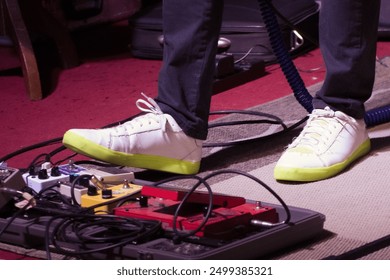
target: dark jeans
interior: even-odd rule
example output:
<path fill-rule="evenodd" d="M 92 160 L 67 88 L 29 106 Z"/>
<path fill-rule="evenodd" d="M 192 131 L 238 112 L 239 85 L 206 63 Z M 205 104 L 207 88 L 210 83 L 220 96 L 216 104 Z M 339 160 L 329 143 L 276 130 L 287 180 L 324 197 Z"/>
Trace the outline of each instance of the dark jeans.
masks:
<path fill-rule="evenodd" d="M 163 29 L 165 38 L 163 64 L 160 72 L 158 94 L 156 100 L 163 112 L 172 115 L 186 134 L 197 139 L 203 139 L 207 138 L 208 119 L 210 107 L 212 86 L 218 38 L 222 20 L 223 0 L 164 0 L 163 11 Z M 376 41 L 379 12 L 380 0 L 322 0 L 320 19 L 320 45 L 327 68 L 327 74 L 322 88 L 317 94 L 313 101 L 314 108 L 322 108 L 326 106 L 343 111 L 352 116 L 360 118 L 364 115 L 364 103 L 371 95 L 375 72 Z"/>
<path fill-rule="evenodd" d="M 156 100 L 163 112 L 171 115 L 187 135 L 199 139 L 205 139 L 207 135 L 210 106 L 212 91 L 212 85 L 214 77 L 215 59 L 220 28 L 222 22 L 223 0 L 163 0 L 163 29 L 165 42 L 164 47 L 163 64 L 159 77 L 158 96 Z"/>
<path fill-rule="evenodd" d="M 362 119 L 365 113 L 364 104 L 371 96 L 375 75 L 376 48 L 378 24 L 380 4 L 380 0 L 322 0 L 320 14 L 320 27 L 319 31 L 320 39 L 320 46 L 326 66 L 327 72 L 322 88 L 316 95 L 313 101 L 314 108 L 323 108 L 329 105 L 332 109 L 342 111 L 351 116 Z"/>

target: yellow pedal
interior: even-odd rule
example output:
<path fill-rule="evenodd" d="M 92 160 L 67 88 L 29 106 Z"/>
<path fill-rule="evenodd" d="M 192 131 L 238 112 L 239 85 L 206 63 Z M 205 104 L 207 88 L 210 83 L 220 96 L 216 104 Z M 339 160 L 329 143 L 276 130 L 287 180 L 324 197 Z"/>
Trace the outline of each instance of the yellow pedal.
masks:
<path fill-rule="evenodd" d="M 130 183 L 125 185 L 124 184 L 108 187 L 104 190 L 98 190 L 96 195 L 83 194 L 81 197 L 81 207 L 87 208 L 96 206 L 95 211 L 96 214 L 111 214 L 113 210 L 118 204 L 121 201 L 127 197 L 130 197 L 140 192 L 142 188 L 142 186 L 131 184 Z"/>

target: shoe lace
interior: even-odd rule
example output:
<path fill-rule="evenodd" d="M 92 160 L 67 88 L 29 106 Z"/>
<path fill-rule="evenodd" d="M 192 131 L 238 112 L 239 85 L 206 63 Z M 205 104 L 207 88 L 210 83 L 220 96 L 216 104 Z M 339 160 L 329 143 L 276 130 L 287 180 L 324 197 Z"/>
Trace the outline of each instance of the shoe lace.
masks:
<path fill-rule="evenodd" d="M 156 122 L 160 124 L 163 131 L 165 131 L 167 119 L 161 109 L 155 101 L 155 100 L 149 97 L 145 94 L 141 93 L 144 97 L 147 100 L 141 99 L 137 99 L 136 104 L 137 108 L 141 111 L 147 113 L 147 114 L 141 116 L 136 118 L 131 121 L 132 124 L 137 123 L 138 123 L 139 126 L 143 126 L 145 124 L 149 124 L 149 126 L 152 122 Z"/>
<path fill-rule="evenodd" d="M 340 122 L 338 118 L 334 116 L 334 111 L 327 111 L 324 113 L 319 114 L 317 113 L 313 113 L 309 115 L 309 119 L 306 125 L 299 136 L 296 138 L 290 146 L 308 146 L 316 150 L 317 150 L 324 145 L 328 145 L 327 144 L 331 138 L 331 136 L 340 125 L 343 126 L 344 124 Z"/>
<path fill-rule="evenodd" d="M 146 94 L 142 93 L 141 93 L 147 101 L 146 101 L 143 99 L 139 99 L 136 101 L 136 105 L 141 111 L 149 113 L 152 113 L 156 115 L 163 115 L 163 113 L 158 105 L 155 101 L 155 100 L 147 96 Z M 142 107 L 145 106 L 147 107 Z"/>

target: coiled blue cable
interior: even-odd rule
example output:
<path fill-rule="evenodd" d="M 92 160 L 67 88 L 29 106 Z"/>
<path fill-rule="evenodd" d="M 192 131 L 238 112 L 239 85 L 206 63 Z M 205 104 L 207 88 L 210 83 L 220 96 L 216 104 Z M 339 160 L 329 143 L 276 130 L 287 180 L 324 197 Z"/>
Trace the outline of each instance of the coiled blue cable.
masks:
<path fill-rule="evenodd" d="M 386 123 L 390 121 L 390 106 L 385 106 L 373 109 L 372 109 L 366 112 L 364 119 L 367 126 L 367 127 L 371 127 Z"/>
<path fill-rule="evenodd" d="M 312 101 L 312 97 L 309 93 L 294 64 L 285 46 L 279 24 L 274 13 L 267 2 L 268 1 L 262 0 L 258 0 L 259 3 L 262 17 L 266 27 L 270 41 L 271 46 L 275 56 L 289 84 L 293 91 L 294 95 L 299 103 L 309 112 L 313 111 Z"/>

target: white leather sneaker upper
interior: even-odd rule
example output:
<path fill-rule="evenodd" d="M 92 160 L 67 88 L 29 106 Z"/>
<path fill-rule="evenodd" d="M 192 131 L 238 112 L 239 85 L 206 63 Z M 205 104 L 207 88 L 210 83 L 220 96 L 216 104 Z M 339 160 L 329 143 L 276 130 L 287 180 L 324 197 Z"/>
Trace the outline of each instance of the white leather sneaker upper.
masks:
<path fill-rule="evenodd" d="M 274 172 L 275 178 L 282 180 L 287 180 L 308 181 L 326 178 L 335 175 L 343 169 L 354 160 L 360 156 L 368 152 L 370 147 L 369 139 L 364 120 L 357 120 L 339 111 L 334 111 L 327 107 L 324 109 L 316 109 L 311 113 L 306 125 L 300 134 L 287 148 L 277 163 Z"/>
<path fill-rule="evenodd" d="M 287 152 L 282 160 L 283 164 L 306 167 L 315 167 L 328 166 L 343 161 L 362 143 L 369 138 L 365 126 L 364 120 L 357 120 L 339 111 L 334 112 L 328 107 L 324 109 L 314 109 L 306 125 L 300 134 L 288 147 Z M 296 157 L 295 153 L 299 153 L 299 158 Z M 302 160 L 301 161 L 300 157 L 308 158 Z M 292 159 L 290 161 L 287 157 Z"/>
<path fill-rule="evenodd" d="M 199 164 L 202 154 L 202 140 L 195 139 L 186 135 L 175 121 L 172 116 L 163 113 L 155 101 L 151 98 L 144 95 L 147 100 L 139 99 L 136 104 L 138 108 L 146 113 L 127 122 L 111 128 L 99 129 L 71 129 L 65 133 L 63 141 L 64 145 L 80 153 L 99 159 L 111 162 L 147 167 L 151 166 L 156 169 L 163 169 L 164 162 L 171 166 L 184 166 L 188 165 L 192 162 L 198 164 L 189 169 L 195 170 Z M 169 169 L 174 169 L 177 167 L 169 167 Z"/>

